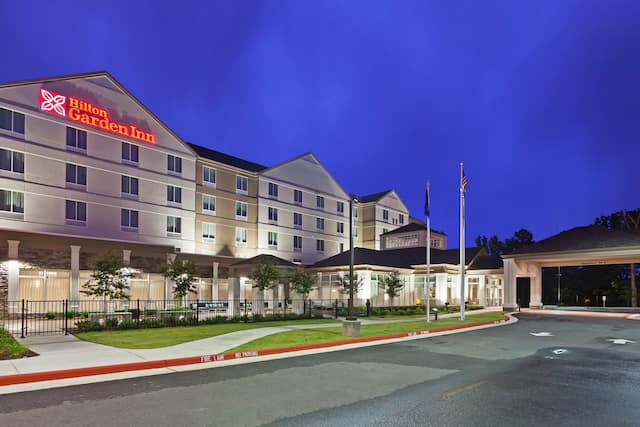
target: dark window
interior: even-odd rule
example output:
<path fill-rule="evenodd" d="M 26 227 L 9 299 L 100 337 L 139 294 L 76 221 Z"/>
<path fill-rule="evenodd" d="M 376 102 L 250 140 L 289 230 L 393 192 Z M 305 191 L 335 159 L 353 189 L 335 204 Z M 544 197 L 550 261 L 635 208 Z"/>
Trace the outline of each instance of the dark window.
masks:
<path fill-rule="evenodd" d="M 126 176 L 121 176 L 121 192 L 126 194 L 137 195 L 139 194 L 138 185 L 138 178 Z"/>
<path fill-rule="evenodd" d="M 26 133 L 25 132 L 25 118 L 24 114 L 3 108 L 0 108 L 0 128 L 22 134 Z"/>
<path fill-rule="evenodd" d="M 269 183 L 269 189 L 268 187 L 269 196 L 272 198 L 278 198 L 278 185 L 274 183 Z"/>
<path fill-rule="evenodd" d="M 24 154 L 22 153 L 10 151 L 11 150 L 0 149 L 0 169 L 13 172 L 20 173 L 24 173 Z"/>
<path fill-rule="evenodd" d="M 16 213 L 24 213 L 24 194 L 20 192 L 14 192 L 7 190 L 0 190 L 0 211 L 4 211 Z"/>
<path fill-rule="evenodd" d="M 322 196 L 317 196 L 316 199 L 317 203 L 317 208 L 324 209 L 324 197 Z"/>
<path fill-rule="evenodd" d="M 298 204 L 302 204 L 303 202 L 303 195 L 302 191 L 298 190 L 294 190 L 294 203 Z"/>
<path fill-rule="evenodd" d="M 87 208 L 86 203 L 82 202 L 71 201 L 67 200 L 66 203 L 66 211 L 65 218 L 68 220 L 86 222 L 87 214 Z"/>
<path fill-rule="evenodd" d="M 121 143 L 122 149 L 122 160 L 125 160 L 129 162 L 138 163 L 139 159 L 139 147 L 136 145 L 124 142 Z"/>
<path fill-rule="evenodd" d="M 70 164 L 66 164 L 66 182 L 78 185 L 82 185 L 86 186 L 87 174 L 86 167 Z"/>
<path fill-rule="evenodd" d="M 67 137 L 66 144 L 67 146 L 82 150 L 87 150 L 87 135 L 86 131 L 70 127 L 67 127 Z"/>
<path fill-rule="evenodd" d="M 182 170 L 182 165 L 181 160 L 183 160 L 179 157 L 171 155 L 168 155 L 168 161 L 167 165 L 168 167 L 168 171 L 171 172 L 178 174 L 181 174 Z"/>
<path fill-rule="evenodd" d="M 339 214 L 343 214 L 344 212 L 344 202 L 340 201 L 337 201 L 337 211 Z"/>
<path fill-rule="evenodd" d="M 317 229 L 320 230 L 324 230 L 324 219 L 322 218 L 317 218 Z"/>
<path fill-rule="evenodd" d="M 181 232 L 181 218 L 177 217 L 169 216 L 167 218 L 167 232 L 180 234 Z"/>
<path fill-rule="evenodd" d="M 181 188 L 169 185 L 168 187 L 167 185 L 167 198 L 168 202 L 181 203 Z"/>
<path fill-rule="evenodd" d="M 316 240 L 316 248 L 317 252 L 324 252 L 324 240 Z"/>
<path fill-rule="evenodd" d="M 121 209 L 121 226 L 131 228 L 138 228 L 138 211 L 134 210 L 125 209 Z"/>
<path fill-rule="evenodd" d="M 302 228 L 302 214 L 300 213 L 294 213 L 294 227 L 298 228 Z"/>

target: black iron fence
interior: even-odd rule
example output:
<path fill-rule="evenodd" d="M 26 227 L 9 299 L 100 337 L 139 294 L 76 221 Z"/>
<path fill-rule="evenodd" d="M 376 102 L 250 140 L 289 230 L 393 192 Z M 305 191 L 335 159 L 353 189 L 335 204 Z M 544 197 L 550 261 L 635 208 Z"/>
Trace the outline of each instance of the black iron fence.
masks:
<path fill-rule="evenodd" d="M 259 299 L 209 300 L 194 299 L 172 300 L 95 300 L 71 300 L 37 301 L 27 300 L 9 301 L 5 310 L 0 315 L 0 324 L 16 336 L 25 337 L 32 335 L 67 334 L 78 331 L 114 330 L 184 326 L 236 322 L 283 320 L 292 320 L 304 318 L 335 318 L 348 316 L 348 299 L 321 300 L 317 299 L 279 299 L 273 300 Z M 354 299 L 354 311 L 358 317 L 394 315 L 409 315 L 424 314 L 424 306 L 373 306 L 369 300 Z"/>

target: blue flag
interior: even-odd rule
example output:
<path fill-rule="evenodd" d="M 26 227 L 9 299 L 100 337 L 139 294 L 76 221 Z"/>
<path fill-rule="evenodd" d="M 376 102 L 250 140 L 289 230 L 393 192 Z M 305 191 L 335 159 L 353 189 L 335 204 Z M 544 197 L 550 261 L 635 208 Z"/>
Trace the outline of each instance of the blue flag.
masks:
<path fill-rule="evenodd" d="M 429 188 L 430 184 L 428 180 L 427 183 L 425 194 L 425 199 L 424 212 L 426 217 L 430 217 L 430 199 Z"/>

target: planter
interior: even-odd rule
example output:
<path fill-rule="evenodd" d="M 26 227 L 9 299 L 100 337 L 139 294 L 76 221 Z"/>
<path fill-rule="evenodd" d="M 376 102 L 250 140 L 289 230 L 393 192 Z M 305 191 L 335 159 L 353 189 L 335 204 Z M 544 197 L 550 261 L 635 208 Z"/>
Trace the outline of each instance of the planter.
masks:
<path fill-rule="evenodd" d="M 352 337 L 356 337 L 360 336 L 360 320 L 342 320 L 342 335 Z"/>

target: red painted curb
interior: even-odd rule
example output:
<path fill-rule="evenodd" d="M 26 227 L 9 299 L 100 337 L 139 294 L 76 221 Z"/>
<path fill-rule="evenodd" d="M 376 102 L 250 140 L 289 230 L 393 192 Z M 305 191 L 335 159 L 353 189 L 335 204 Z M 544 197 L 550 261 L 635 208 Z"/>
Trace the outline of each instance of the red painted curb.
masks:
<path fill-rule="evenodd" d="M 486 325 L 505 323 L 509 318 L 505 316 L 503 320 L 479 322 L 471 324 L 417 331 L 391 334 L 386 335 L 346 339 L 337 341 L 326 342 L 250 351 L 235 352 L 167 359 L 90 367 L 19 374 L 0 376 L 0 386 L 4 386 L 28 383 L 108 374 L 148 369 L 165 368 L 195 364 L 215 362 L 276 354 L 331 347 L 350 344 L 424 335 L 453 330 L 457 330 Z"/>

